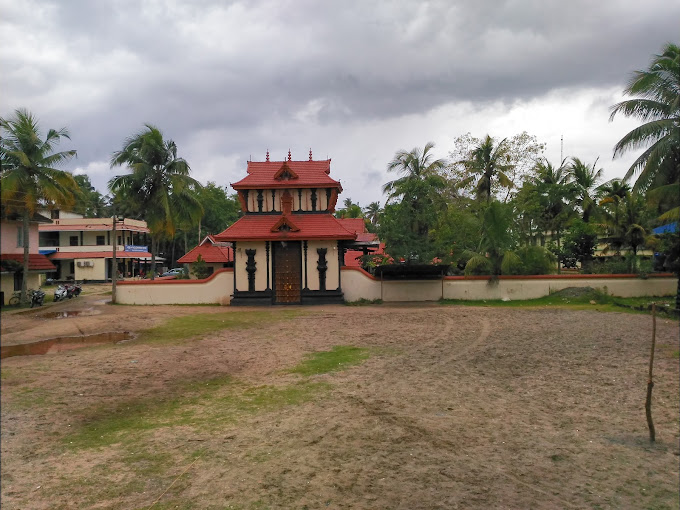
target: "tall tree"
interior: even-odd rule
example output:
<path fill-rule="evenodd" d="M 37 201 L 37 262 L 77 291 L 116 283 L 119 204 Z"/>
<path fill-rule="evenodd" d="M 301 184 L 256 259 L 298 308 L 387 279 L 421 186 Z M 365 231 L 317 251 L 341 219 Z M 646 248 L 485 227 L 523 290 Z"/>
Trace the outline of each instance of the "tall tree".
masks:
<path fill-rule="evenodd" d="M 678 185 L 680 157 L 680 46 L 668 42 L 661 54 L 654 56 L 647 70 L 635 72 L 623 93 L 638 97 L 618 103 L 611 108 L 610 121 L 619 113 L 641 120 L 643 124 L 626 134 L 614 147 L 614 158 L 626 152 L 646 147 L 627 172 L 625 179 L 629 179 L 634 175 L 639 173 L 634 186 L 635 191 L 643 191 L 662 185 Z"/>
<path fill-rule="evenodd" d="M 21 214 L 23 222 L 23 275 L 21 293 L 21 302 L 28 303 L 27 288 L 27 277 L 29 269 L 29 223 L 38 208 L 55 205 L 69 207 L 74 204 L 76 195 L 79 191 L 78 185 L 70 173 L 53 168 L 64 163 L 76 156 L 76 150 L 55 152 L 55 147 L 62 138 L 70 139 L 67 129 L 49 129 L 44 140 L 41 139 L 39 124 L 36 118 L 25 109 L 17 109 L 12 118 L 0 118 L 0 127 L 2 134 L 0 141 L 0 164 L 1 188 L 0 195 L 4 206 Z"/>
<path fill-rule="evenodd" d="M 440 192 L 448 185 L 440 173 L 445 168 L 445 160 L 435 159 L 431 151 L 434 147 L 433 142 L 428 142 L 423 149 L 416 147 L 410 151 L 398 150 L 387 168 L 388 172 L 398 172 L 403 176 L 385 184 L 382 189 L 388 196 L 383 217 L 386 224 L 380 226 L 387 245 L 391 238 L 393 246 L 400 245 L 399 249 L 406 261 L 417 260 L 424 262 L 431 260 L 431 240 L 429 234 L 430 227 L 436 222 L 436 212 L 442 204 Z M 403 233 L 399 234 L 398 229 L 404 229 Z M 391 200 L 399 203 L 390 204 Z"/>
<path fill-rule="evenodd" d="M 646 224 L 648 219 L 648 215 L 644 197 L 627 190 L 622 198 L 616 195 L 612 197 L 606 197 L 602 201 L 606 232 L 605 241 L 607 245 L 607 250 L 611 250 L 620 255 L 622 249 L 630 249 L 632 253 L 630 269 L 635 272 L 637 265 L 637 250 L 646 243 L 647 231 Z"/>
<path fill-rule="evenodd" d="M 377 227 L 379 223 L 382 210 L 379 202 L 374 201 L 364 208 L 364 215 L 369 221 L 373 227 Z"/>
<path fill-rule="evenodd" d="M 514 184 L 506 173 L 512 170 L 513 166 L 509 152 L 509 146 L 506 139 L 501 140 L 497 145 L 494 139 L 488 135 L 470 152 L 469 158 L 456 162 L 463 165 L 470 175 L 460 185 L 465 186 L 468 182 L 476 181 L 475 193 L 478 199 L 489 203 L 493 195 L 494 181 L 498 181 L 499 186 L 510 189 Z"/>
<path fill-rule="evenodd" d="M 78 183 L 80 190 L 74 212 L 84 215 L 85 217 L 94 218 L 106 217 L 110 215 L 109 206 L 107 202 L 107 197 L 102 196 L 94 187 L 91 182 L 89 176 L 83 174 L 73 176 L 75 180 Z"/>
<path fill-rule="evenodd" d="M 152 236 L 152 252 L 151 271 L 153 279 L 155 273 L 158 244 L 160 240 L 172 238 L 179 223 L 183 220 L 190 219 L 197 222 L 204 212 L 197 195 L 201 187 L 200 183 L 190 176 L 190 167 L 184 159 L 177 156 L 177 145 L 171 140 L 165 140 L 161 131 L 153 125 L 146 124 L 144 130 L 125 140 L 122 150 L 114 152 L 111 159 L 111 167 L 126 166 L 130 169 L 131 173 L 114 177 L 109 182 L 109 190 L 115 194 L 122 193 L 125 198 L 132 201 L 144 215 Z"/>
<path fill-rule="evenodd" d="M 574 187 L 576 203 L 581 210 L 582 218 L 583 222 L 588 222 L 590 218 L 597 210 L 598 187 L 604 170 L 603 168 L 597 169 L 597 158 L 592 165 L 588 165 L 574 156 L 568 166 L 568 171 L 573 183 Z"/>
<path fill-rule="evenodd" d="M 394 157 L 387 167 L 388 172 L 396 172 L 402 174 L 402 177 L 388 182 L 383 186 L 382 191 L 388 194 L 388 201 L 403 196 L 408 183 L 415 181 L 424 182 L 430 186 L 435 187 L 443 187 L 446 183 L 439 173 L 445 166 L 445 161 L 442 159 L 435 159 L 431 152 L 434 147 L 434 143 L 428 142 L 423 149 L 417 147 L 408 152 L 403 150 L 397 151 Z"/>
<path fill-rule="evenodd" d="M 543 229 L 551 231 L 552 238 L 556 241 L 558 254 L 561 250 L 561 239 L 563 228 L 573 215 L 574 211 L 570 204 L 573 200 L 575 189 L 574 185 L 570 182 L 564 160 L 559 167 L 554 167 L 547 159 L 543 158 L 536 163 L 533 185 L 536 192 L 535 196 L 542 211 Z M 561 268 L 558 261 L 558 273 Z"/>

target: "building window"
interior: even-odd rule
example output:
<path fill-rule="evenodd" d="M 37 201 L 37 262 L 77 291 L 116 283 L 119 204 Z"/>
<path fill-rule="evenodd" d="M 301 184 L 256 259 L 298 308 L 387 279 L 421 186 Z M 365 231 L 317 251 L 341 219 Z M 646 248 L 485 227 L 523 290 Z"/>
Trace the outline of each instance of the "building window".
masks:
<path fill-rule="evenodd" d="M 105 245 L 105 236 L 103 235 L 101 235 L 96 236 L 96 245 L 101 246 L 101 245 Z"/>
<path fill-rule="evenodd" d="M 23 226 L 19 226 L 17 229 L 17 247 L 24 247 L 23 236 Z"/>
<path fill-rule="evenodd" d="M 78 240 L 79 240 L 78 236 L 70 236 L 69 238 L 70 242 L 70 246 L 78 246 Z"/>
<path fill-rule="evenodd" d="M 51 219 L 59 219 L 60 215 L 59 217 L 60 211 L 57 209 L 51 211 Z"/>

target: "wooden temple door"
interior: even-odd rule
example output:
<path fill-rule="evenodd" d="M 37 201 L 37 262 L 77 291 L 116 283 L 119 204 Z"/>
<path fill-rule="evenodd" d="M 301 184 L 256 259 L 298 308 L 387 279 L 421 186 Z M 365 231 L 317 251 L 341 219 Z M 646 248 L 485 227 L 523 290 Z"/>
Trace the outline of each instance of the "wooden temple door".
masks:
<path fill-rule="evenodd" d="M 275 242 L 273 251 L 274 259 L 274 289 L 275 303 L 280 304 L 292 304 L 301 302 L 301 282 L 302 278 L 301 257 L 301 242 Z"/>

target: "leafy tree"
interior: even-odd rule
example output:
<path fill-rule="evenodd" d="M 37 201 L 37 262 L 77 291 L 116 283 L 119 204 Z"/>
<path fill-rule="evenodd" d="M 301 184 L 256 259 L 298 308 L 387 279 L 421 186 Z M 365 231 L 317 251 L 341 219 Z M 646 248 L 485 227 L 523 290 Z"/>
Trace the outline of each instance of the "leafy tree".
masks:
<path fill-rule="evenodd" d="M 434 147 L 434 143 L 428 142 L 422 150 L 416 147 L 409 152 L 402 150 L 396 152 L 394 157 L 387 167 L 388 172 L 398 172 L 403 176 L 387 183 L 383 187 L 383 192 L 388 193 L 387 203 L 397 200 L 401 201 L 398 207 L 390 207 L 389 226 L 383 229 L 394 244 L 397 239 L 409 240 L 401 251 L 408 262 L 417 256 L 421 261 L 429 260 L 432 249 L 429 233 L 430 227 L 436 222 L 437 210 L 444 206 L 439 194 L 446 186 L 446 182 L 439 172 L 446 166 L 443 159 L 434 159 L 431 152 Z M 398 218 L 401 223 L 401 228 L 410 232 L 402 234 L 396 233 L 394 220 Z M 387 217 L 387 204 L 383 215 Z"/>
<path fill-rule="evenodd" d="M 178 157 L 176 144 L 171 140 L 164 140 L 162 132 L 155 126 L 146 123 L 144 130 L 125 140 L 122 150 L 114 152 L 111 159 L 111 167 L 126 166 L 132 171 L 128 174 L 114 177 L 109 182 L 109 188 L 114 195 L 121 193 L 138 211 L 142 211 L 147 222 L 152 236 L 152 258 L 151 265 L 152 279 L 155 275 L 156 257 L 159 240 L 173 237 L 180 219 L 189 219 L 197 222 L 204 212 L 197 196 L 202 185 L 190 176 L 190 167 L 184 159 Z"/>
<path fill-rule="evenodd" d="M 489 203 L 483 212 L 481 230 L 477 250 L 473 251 L 469 250 L 465 254 L 467 261 L 465 268 L 465 274 L 490 274 L 495 276 L 505 273 L 510 273 L 521 264 L 519 258 L 513 251 L 516 246 L 516 241 L 513 230 L 514 215 L 512 206 L 496 201 Z"/>
<path fill-rule="evenodd" d="M 584 221 L 576 217 L 571 223 L 564 237 L 564 247 L 560 255 L 565 263 L 565 267 L 576 267 L 576 263 L 580 263 L 583 272 L 588 272 L 598 243 L 598 230 L 596 225 Z"/>
<path fill-rule="evenodd" d="M 505 139 L 503 146 L 503 154 L 505 161 L 499 161 L 506 167 L 503 172 L 512 186 L 503 186 L 498 179 L 491 179 L 491 194 L 498 197 L 503 187 L 506 191 L 502 201 L 508 201 L 512 189 L 519 189 L 522 183 L 526 179 L 545 149 L 545 144 L 538 142 L 537 138 L 525 131 Z M 474 137 L 469 133 L 455 138 L 449 156 L 453 162 L 448 167 L 447 172 L 451 185 L 454 194 L 459 195 L 465 192 L 469 185 L 479 183 L 478 172 L 470 171 L 466 162 L 473 160 L 473 152 L 483 144 L 484 140 Z"/>
<path fill-rule="evenodd" d="M 111 211 L 106 197 L 101 195 L 92 185 L 89 176 L 83 174 L 73 176 L 79 186 L 80 190 L 74 210 L 74 212 L 81 214 L 86 217 L 91 218 L 98 218 L 111 216 Z"/>
<path fill-rule="evenodd" d="M 379 202 L 374 201 L 364 208 L 364 215 L 369 221 L 373 227 L 377 227 L 380 222 L 380 217 L 382 213 L 382 210 Z"/>
<path fill-rule="evenodd" d="M 439 255 L 436 250 L 436 246 L 432 237 L 429 226 L 436 224 L 438 215 L 444 206 L 434 187 L 430 186 L 429 180 L 410 180 L 401 184 L 402 199 L 395 203 L 389 203 L 385 206 L 378 231 L 380 239 L 386 243 L 386 251 L 396 260 L 403 260 L 408 263 L 412 262 L 427 263 L 431 262 L 434 257 Z"/>
<path fill-rule="evenodd" d="M 363 211 L 361 207 L 358 203 L 353 203 L 351 198 L 346 198 L 343 203 L 344 207 L 336 212 L 336 217 L 341 218 L 363 218 L 364 216 Z"/>
<path fill-rule="evenodd" d="M 648 214 L 644 198 L 637 194 L 627 191 L 623 199 L 608 198 L 602 199 L 604 220 L 606 234 L 604 239 L 607 244 L 607 251 L 612 250 L 618 255 L 624 249 L 630 249 L 632 253 L 631 266 L 631 271 L 635 271 L 637 266 L 637 250 L 645 244 L 648 233 L 645 225 L 648 219 Z"/>
<path fill-rule="evenodd" d="M 563 228 L 573 215 L 574 211 L 570 204 L 575 193 L 575 188 L 569 181 L 569 177 L 564 162 L 556 169 L 547 159 L 542 158 L 535 165 L 535 176 L 532 181 L 535 192 L 535 198 L 542 211 L 542 226 L 544 231 L 550 231 L 552 238 L 556 241 L 558 253 L 561 248 L 561 237 Z M 558 273 L 561 268 L 558 262 Z"/>
<path fill-rule="evenodd" d="M 581 210 L 582 218 L 584 222 L 588 222 L 591 217 L 597 212 L 598 185 L 604 171 L 604 168 L 596 169 L 597 159 L 592 165 L 588 165 L 574 156 L 568 166 L 568 171 L 571 177 L 574 187 L 576 203 Z"/>
<path fill-rule="evenodd" d="M 439 172 L 446 166 L 443 159 L 434 159 L 431 151 L 434 147 L 434 143 L 428 142 L 422 150 L 417 147 L 408 152 L 403 150 L 398 150 L 387 168 L 388 172 L 397 172 L 404 175 L 396 180 L 387 182 L 381 190 L 388 195 L 388 201 L 404 196 L 407 190 L 414 201 L 418 197 L 413 195 L 414 188 L 408 186 L 415 181 L 425 183 L 427 188 L 443 188 L 446 184 Z"/>
<path fill-rule="evenodd" d="M 456 264 L 461 271 L 464 267 L 466 259 L 463 255 L 466 251 L 477 251 L 482 220 L 471 208 L 464 208 L 461 203 L 452 204 L 438 215 L 436 225 L 432 232 L 432 236 L 436 247 L 436 252 L 444 262 Z"/>
<path fill-rule="evenodd" d="M 192 267 L 192 271 L 194 275 L 197 279 L 204 279 L 208 277 L 211 273 L 210 269 L 205 262 L 200 254 Z"/>
<path fill-rule="evenodd" d="M 204 215 L 201 221 L 201 232 L 199 242 L 208 234 L 218 234 L 235 222 L 242 215 L 240 204 L 236 196 L 229 194 L 226 187 L 222 187 L 213 182 L 209 182 L 198 192 L 200 201 L 204 209 Z"/>
<path fill-rule="evenodd" d="M 509 147 L 506 139 L 501 140 L 497 145 L 492 137 L 487 134 L 483 141 L 471 151 L 469 159 L 459 161 L 471 175 L 462 184 L 476 180 L 475 195 L 480 200 L 484 200 L 488 203 L 492 197 L 493 181 L 497 180 L 499 185 L 505 188 L 511 188 L 513 183 L 506 173 L 513 169 L 509 152 Z"/>
<path fill-rule="evenodd" d="M 53 206 L 71 207 L 79 190 L 78 185 L 70 173 L 53 168 L 64 163 L 76 156 L 76 150 L 55 152 L 55 147 L 62 138 L 71 139 L 66 128 L 48 130 L 45 140 L 41 139 L 38 121 L 31 113 L 24 109 L 17 109 L 12 118 L 0 118 L 0 130 L 3 134 L 0 138 L 0 194 L 3 205 L 9 211 L 15 211 L 21 215 L 23 223 L 23 274 L 27 276 L 29 269 L 29 228 L 30 220 L 38 208 Z M 21 302 L 27 304 L 27 277 L 22 279 Z"/>
<path fill-rule="evenodd" d="M 678 189 L 678 168 L 680 164 L 680 90 L 680 46 L 668 42 L 660 55 L 655 55 L 647 70 L 635 72 L 623 93 L 638 97 L 621 102 L 612 107 L 610 121 L 619 113 L 641 120 L 643 124 L 626 134 L 614 147 L 614 158 L 628 151 L 647 147 L 632 165 L 625 176 L 626 180 L 639 173 L 633 190 L 645 191 L 654 187 L 671 185 Z"/>

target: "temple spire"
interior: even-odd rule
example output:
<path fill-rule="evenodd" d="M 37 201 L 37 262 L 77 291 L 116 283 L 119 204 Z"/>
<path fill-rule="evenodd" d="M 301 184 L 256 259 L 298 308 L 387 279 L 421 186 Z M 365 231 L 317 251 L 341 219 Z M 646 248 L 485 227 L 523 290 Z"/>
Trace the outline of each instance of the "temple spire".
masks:
<path fill-rule="evenodd" d="M 314 160 L 312 158 L 312 150 L 310 147 L 309 154 L 309 161 L 310 161 Z"/>
<path fill-rule="evenodd" d="M 269 150 L 267 148 L 266 157 L 266 162 L 269 162 L 270 160 Z"/>
<path fill-rule="evenodd" d="M 292 157 L 291 159 L 291 152 L 289 148 L 288 155 L 288 161 L 291 161 Z"/>

